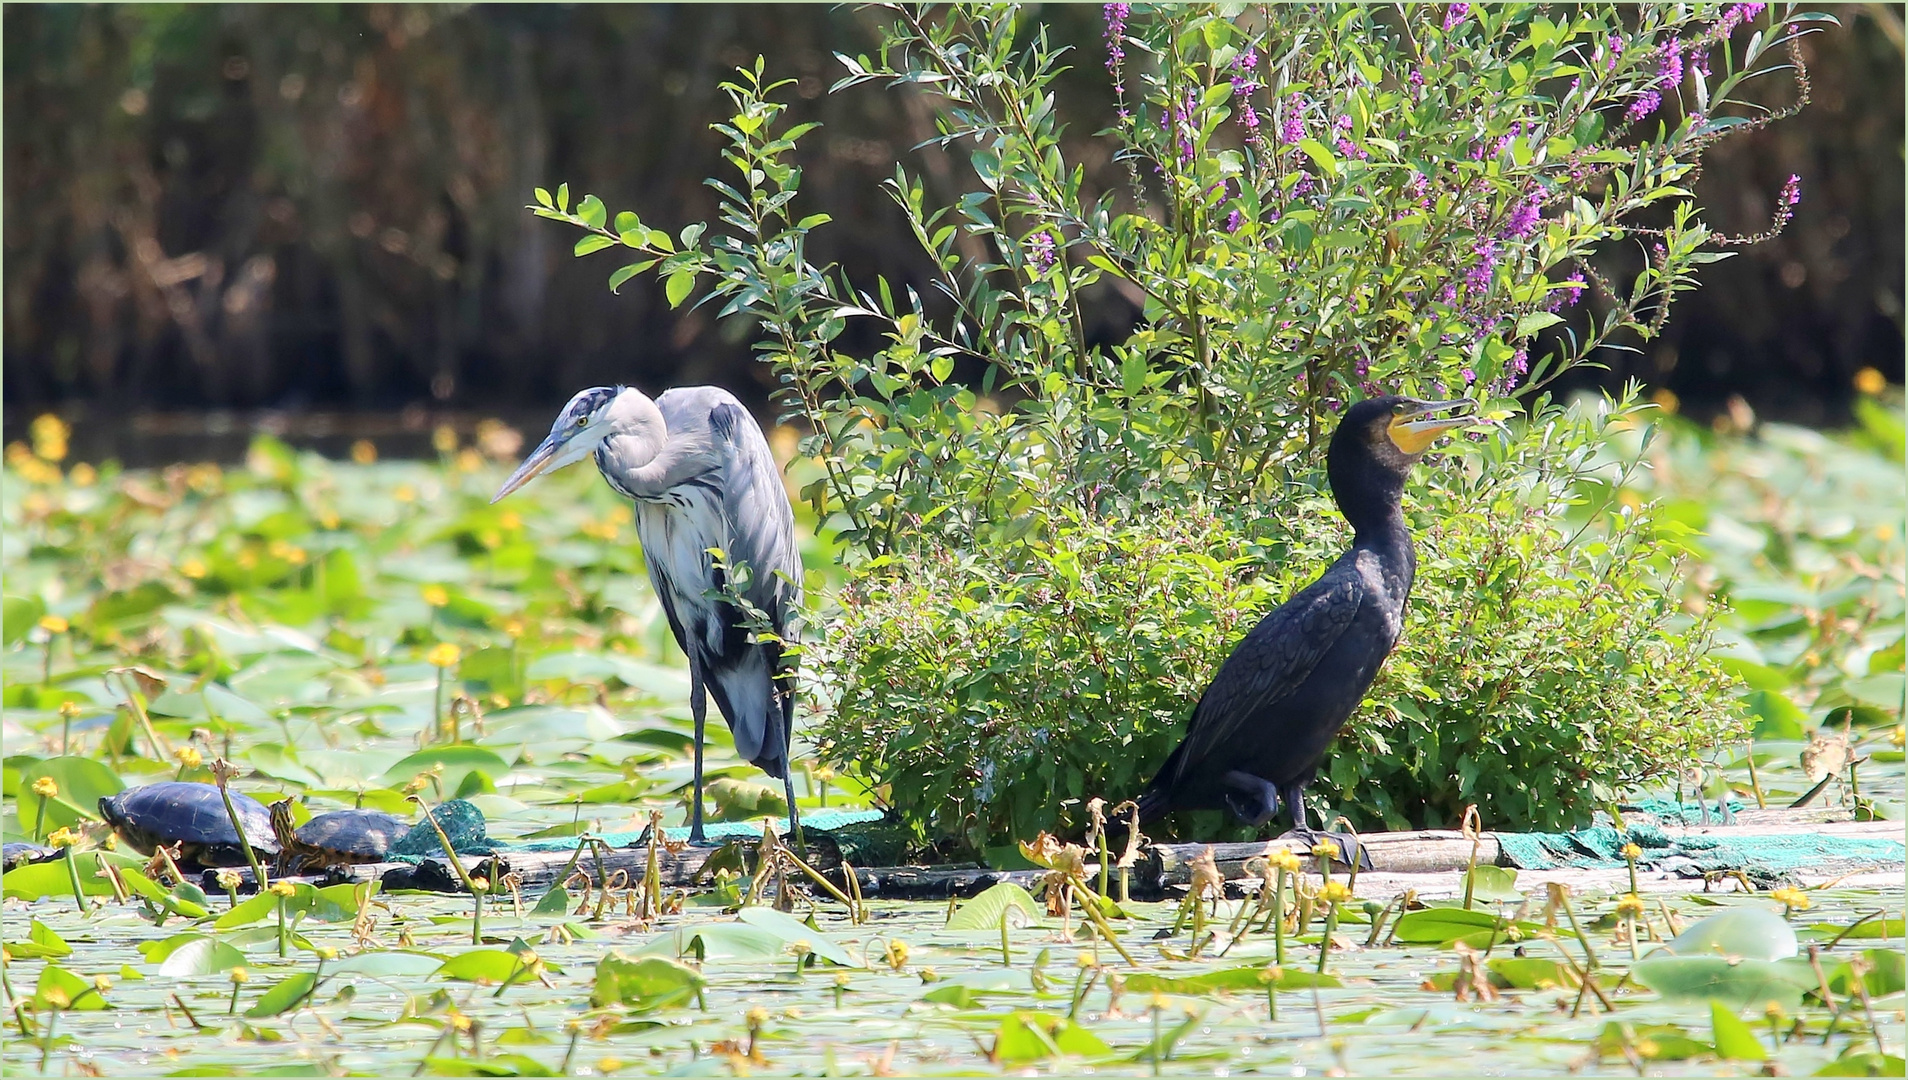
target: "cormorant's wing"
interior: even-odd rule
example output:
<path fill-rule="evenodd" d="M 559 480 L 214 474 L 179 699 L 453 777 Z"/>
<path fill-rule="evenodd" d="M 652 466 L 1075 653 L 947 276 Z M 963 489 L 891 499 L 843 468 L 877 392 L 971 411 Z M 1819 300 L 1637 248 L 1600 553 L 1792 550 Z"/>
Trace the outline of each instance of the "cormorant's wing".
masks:
<path fill-rule="evenodd" d="M 1198 763 L 1228 752 L 1227 747 L 1251 718 L 1292 694 L 1310 675 L 1351 624 L 1365 596 L 1365 582 L 1352 562 L 1341 563 L 1259 622 L 1228 657 L 1196 706 L 1183 744 L 1175 756 L 1175 780 Z"/>

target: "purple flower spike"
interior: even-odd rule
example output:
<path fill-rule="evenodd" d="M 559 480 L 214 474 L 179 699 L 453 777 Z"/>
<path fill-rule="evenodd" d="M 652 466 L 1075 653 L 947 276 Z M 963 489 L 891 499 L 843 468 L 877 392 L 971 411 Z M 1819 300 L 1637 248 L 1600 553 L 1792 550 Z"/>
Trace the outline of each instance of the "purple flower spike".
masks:
<path fill-rule="evenodd" d="M 1130 5 L 1123 3 L 1106 3 L 1104 7 L 1104 14 L 1108 55 L 1107 67 L 1110 72 L 1115 71 L 1124 60 L 1123 45 L 1126 23 L 1130 13 Z"/>
<path fill-rule="evenodd" d="M 1466 3 L 1453 3 L 1448 6 L 1443 24 L 1443 30 L 1448 33 L 1470 15 L 1470 5 Z"/>
<path fill-rule="evenodd" d="M 1640 95 L 1630 106 L 1625 114 L 1626 119 L 1632 121 L 1638 120 L 1648 116 L 1656 111 L 1661 102 L 1661 96 L 1657 91 L 1651 90 Z"/>
<path fill-rule="evenodd" d="M 1228 233 L 1237 233 L 1242 226 L 1243 220 L 1242 212 L 1237 209 L 1233 209 L 1229 214 L 1225 224 L 1225 228 Z"/>
<path fill-rule="evenodd" d="M 1501 234 L 1506 239 L 1523 239 L 1535 231 L 1541 220 L 1541 196 L 1535 194 L 1513 211 Z"/>
<path fill-rule="evenodd" d="M 1031 260 L 1039 273 L 1044 274 L 1052 268 L 1056 261 L 1055 245 L 1052 233 L 1044 229 L 1033 234 L 1029 239 Z"/>

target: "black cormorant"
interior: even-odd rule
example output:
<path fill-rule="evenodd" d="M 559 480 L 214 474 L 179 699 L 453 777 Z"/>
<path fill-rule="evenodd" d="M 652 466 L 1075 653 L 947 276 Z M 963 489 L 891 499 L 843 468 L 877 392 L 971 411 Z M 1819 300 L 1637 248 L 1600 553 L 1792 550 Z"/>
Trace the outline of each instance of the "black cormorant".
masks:
<path fill-rule="evenodd" d="M 1287 807 L 1295 827 L 1287 834 L 1309 848 L 1318 835 L 1308 823 L 1302 797 L 1334 736 L 1361 702 L 1379 668 L 1400 637 L 1404 609 L 1415 571 L 1415 551 L 1400 508 L 1402 489 L 1409 470 L 1442 432 L 1479 425 L 1468 400 L 1429 402 L 1389 395 L 1352 405 L 1334 433 L 1326 458 L 1333 499 L 1355 531 L 1353 544 L 1323 575 L 1259 622 L 1228 657 L 1194 709 L 1186 735 L 1139 798 L 1141 820 L 1153 820 L 1175 810 L 1223 809 L 1258 827 Z M 1333 836 L 1345 858 L 1370 859 L 1347 838 Z"/>

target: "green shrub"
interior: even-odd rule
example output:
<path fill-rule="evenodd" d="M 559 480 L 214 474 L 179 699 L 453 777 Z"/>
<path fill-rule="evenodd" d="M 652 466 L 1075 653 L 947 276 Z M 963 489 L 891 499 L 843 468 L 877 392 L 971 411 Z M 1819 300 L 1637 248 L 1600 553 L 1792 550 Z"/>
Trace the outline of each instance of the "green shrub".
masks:
<path fill-rule="evenodd" d="M 862 576 L 839 595 L 840 610 L 810 662 L 831 690 L 823 753 L 885 786 L 890 803 L 929 834 L 981 850 L 1003 838 L 1083 827 L 1085 799 L 1134 797 L 1178 741 L 1191 705 L 1244 630 L 1311 579 L 1351 542 L 1350 531 L 1314 478 L 1256 520 L 1189 504 L 1128 524 L 1074 518 L 1051 523 L 1039 542 L 949 553 Z M 1591 812 L 1637 782 L 1670 774 L 1706 749 L 1743 733 L 1744 722 L 1723 691 L 1730 679 L 1708 655 L 1710 612 L 1692 620 L 1665 590 L 1682 563 L 1681 529 L 1658 527 L 1645 507 L 1597 505 L 1607 425 L 1632 425 L 1640 409 L 1551 411 L 1516 436 L 1433 460 L 1407 507 L 1421 560 L 1402 642 L 1329 758 L 1315 790 L 1360 828 L 1456 827 L 1466 805 L 1476 803 L 1487 827 L 1560 828 L 1587 823 Z M 1249 835 L 1216 813 L 1184 815 L 1153 833 L 1212 839 Z"/>
<path fill-rule="evenodd" d="M 1642 514 L 1568 533 L 1558 524 L 1578 496 L 1543 479 L 1595 458 L 1594 432 L 1542 407 L 1544 385 L 1602 348 L 1654 336 L 1700 267 L 1759 237 L 1722 235 L 1705 224 L 1689 188 L 1707 147 L 1796 112 L 1808 96 L 1797 40 L 1829 17 L 1716 5 L 1108 7 L 1108 56 L 1122 118 L 1101 137 L 1126 176 L 1104 190 L 1073 157 L 1053 89 L 1068 60 L 1023 9 L 1007 5 L 895 6 L 878 55 L 840 58 L 849 73 L 835 90 L 883 82 L 929 97 L 943 147 L 972 166 L 972 189 L 940 202 L 902 165 L 887 186 L 936 270 L 937 299 L 806 260 L 805 237 L 828 219 L 800 213 L 799 140 L 761 60 L 725 86 L 736 107 L 724 133 L 736 179 L 710 180 L 724 202 L 720 228 L 692 225 L 673 238 L 587 195 L 572 211 L 567 188 L 539 192 L 535 213 L 587 229 L 575 250 L 636 252 L 610 284 L 654 269 L 677 305 L 704 289 L 724 315 L 754 319 L 818 477 L 803 492 L 844 542 L 850 584 L 804 664 L 823 684 L 819 741 L 837 763 L 888 784 L 916 827 L 983 847 L 1063 814 L 1056 799 L 1124 794 L 1158 762 L 1225 641 L 1200 629 L 1131 636 L 1102 672 L 1160 672 L 1157 687 L 1112 696 L 1097 683 L 1064 605 L 1037 599 L 1036 580 L 1074 582 L 1062 564 L 1085 551 L 1076 582 L 1104 626 L 1141 625 L 1152 599 L 1122 594 L 1140 579 L 1172 582 L 1176 618 L 1207 628 L 1310 577 L 1344 537 L 1317 497 L 1319 453 L 1338 409 L 1374 391 L 1475 396 L 1500 415 L 1535 414 L 1516 441 L 1468 458 L 1488 466 L 1452 495 L 1418 481 L 1419 505 L 1451 530 L 1438 572 L 1523 582 L 1491 614 L 1499 636 L 1542 635 L 1537 672 L 1498 695 L 1516 660 L 1490 642 L 1404 655 L 1378 695 L 1397 720 L 1363 724 L 1352 737 L 1397 754 L 1334 754 L 1330 780 L 1365 821 L 1446 821 L 1454 801 L 1477 796 L 1504 825 L 1580 820 L 1598 792 L 1676 765 L 1721 727 L 1722 679 L 1673 687 L 1649 674 L 1659 647 L 1671 673 L 1701 672 L 1708 629 L 1671 618 L 1662 584 L 1631 557 L 1652 536 Z M 1115 285 L 1143 298 L 1143 325 L 1120 346 L 1088 348 L 1082 298 Z M 1272 589 L 1239 595 L 1198 558 L 1229 565 L 1253 544 L 1277 552 Z M 1425 586 L 1434 608 L 1412 619 L 1484 618 L 1471 599 Z M 885 344 L 862 356 L 840 346 L 849 319 L 872 320 Z M 1012 666 L 970 651 L 1012 633 L 1036 664 Z M 1433 744 L 1471 724 L 1475 757 Z M 1612 590 L 1564 603 L 1590 569 Z M 1792 90 L 1769 78 L 1779 49 L 1795 67 Z M 1476 514 L 1500 503 L 1532 511 L 1502 522 Z M 1578 778 L 1562 756 L 1576 747 L 1594 759 Z M 1787 187 L 1769 230 L 1780 230 L 1797 193 Z"/>

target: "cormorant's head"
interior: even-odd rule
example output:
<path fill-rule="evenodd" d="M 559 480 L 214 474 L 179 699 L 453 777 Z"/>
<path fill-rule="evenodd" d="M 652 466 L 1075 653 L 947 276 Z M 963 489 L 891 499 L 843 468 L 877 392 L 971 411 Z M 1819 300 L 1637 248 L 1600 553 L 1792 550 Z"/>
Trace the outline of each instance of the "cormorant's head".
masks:
<path fill-rule="evenodd" d="M 1485 423 L 1474 414 L 1475 403 L 1467 399 L 1448 401 L 1427 401 L 1399 396 L 1385 396 L 1362 401 L 1349 408 L 1334 433 L 1328 452 L 1327 465 L 1333 496 L 1344 515 L 1360 530 L 1397 512 L 1405 479 L 1413 465 L 1442 433 Z"/>
<path fill-rule="evenodd" d="M 1371 459 L 1389 471 L 1402 473 L 1428 450 L 1438 437 L 1449 431 L 1478 425 L 1480 421 L 1475 413 L 1476 403 L 1468 399 L 1429 401 L 1394 395 L 1374 398 L 1357 403 L 1348 410 L 1334 435 L 1332 449 L 1338 452 L 1341 443 L 1360 446 Z"/>
<path fill-rule="evenodd" d="M 558 415 L 547 438 L 532 451 L 502 486 L 491 502 L 501 499 L 544 472 L 557 470 L 593 454 L 612 434 L 637 435 L 660 446 L 664 430 L 662 416 L 651 399 L 633 387 L 593 387 L 577 393 Z"/>

